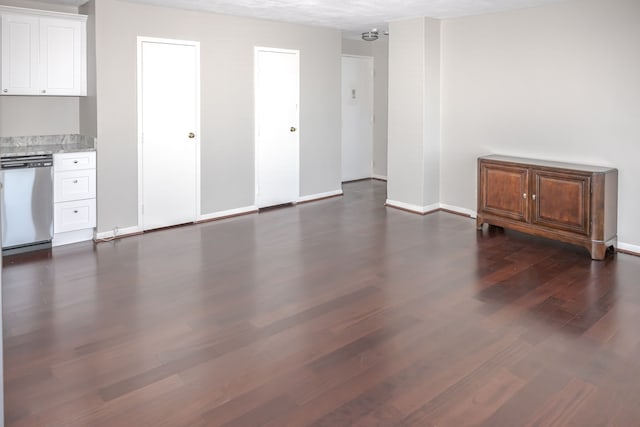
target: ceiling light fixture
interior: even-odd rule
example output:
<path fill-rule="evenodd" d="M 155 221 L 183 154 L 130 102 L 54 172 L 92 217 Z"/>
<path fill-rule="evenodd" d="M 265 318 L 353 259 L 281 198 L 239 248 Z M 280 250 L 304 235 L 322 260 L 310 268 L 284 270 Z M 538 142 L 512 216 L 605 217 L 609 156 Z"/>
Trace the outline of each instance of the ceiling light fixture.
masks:
<path fill-rule="evenodd" d="M 376 28 L 369 31 L 362 33 L 362 39 L 365 41 L 375 41 L 379 38 L 379 34 Z"/>

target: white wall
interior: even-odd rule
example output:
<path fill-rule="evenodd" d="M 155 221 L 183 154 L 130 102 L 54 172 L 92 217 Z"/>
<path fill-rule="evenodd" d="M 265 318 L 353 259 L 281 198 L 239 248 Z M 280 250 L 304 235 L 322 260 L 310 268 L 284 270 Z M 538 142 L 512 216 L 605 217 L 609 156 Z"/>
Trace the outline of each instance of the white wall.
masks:
<path fill-rule="evenodd" d="M 301 196 L 340 190 L 340 158 L 341 154 L 340 115 L 340 74 L 341 34 L 336 30 L 214 14 L 157 7 L 115 0 L 96 1 L 96 72 L 98 160 L 98 232 L 137 225 L 137 174 L 136 36 L 157 37 L 201 41 L 201 106 L 202 210 L 204 214 L 249 206 L 254 204 L 254 136 L 253 49 L 256 45 L 300 50 L 301 84 L 300 144 Z"/>
<path fill-rule="evenodd" d="M 79 12 L 87 16 L 86 30 L 87 38 L 86 47 L 87 45 L 87 96 L 79 98 L 79 134 L 96 137 L 97 135 L 97 108 L 96 85 L 96 54 L 95 31 L 95 1 L 90 1 L 79 8 Z"/>
<path fill-rule="evenodd" d="M 70 5 L 60 4 L 56 4 L 44 1 L 30 0 L 2 0 L 0 3 L 1 5 L 34 9 L 46 10 L 59 12 L 74 13 L 78 13 L 78 8 L 74 6 Z"/>
<path fill-rule="evenodd" d="M 79 133 L 79 97 L 49 97 L 27 96 L 0 96 L 0 136 L 22 136 Z M 78 13 L 78 7 L 51 4 L 42 2 L 25 0 L 1 0 L 0 5 L 30 8 L 71 13 Z"/>
<path fill-rule="evenodd" d="M 388 38 L 380 39 L 373 43 L 372 52 L 374 59 L 374 127 L 373 173 L 375 177 L 387 177 L 387 164 L 388 160 L 387 156 L 388 144 L 388 58 L 389 49 Z"/>
<path fill-rule="evenodd" d="M 390 23 L 389 62 L 389 113 L 388 136 L 388 203 L 420 212 L 426 212 L 439 203 L 440 199 L 440 67 L 440 21 L 428 18 L 414 18 Z"/>
<path fill-rule="evenodd" d="M 374 60 L 374 116 L 373 139 L 373 174 L 377 177 L 387 177 L 387 149 L 388 127 L 388 53 L 389 49 L 388 40 L 384 35 L 380 39 L 374 42 L 368 42 L 360 40 L 342 39 L 342 53 L 351 55 L 372 56 Z"/>
<path fill-rule="evenodd" d="M 78 97 L 51 97 L 29 96 L 0 96 L 0 136 L 19 136 L 65 134 L 76 134 L 79 130 L 79 104 Z"/>
<path fill-rule="evenodd" d="M 637 193 L 640 169 L 640 0 L 580 0 L 532 9 L 443 21 L 442 107 L 443 115 L 441 195 L 445 204 L 476 210 L 476 156 L 492 153 L 613 166 L 619 168 L 619 212 L 618 231 L 619 241 L 640 249 L 640 198 Z"/>

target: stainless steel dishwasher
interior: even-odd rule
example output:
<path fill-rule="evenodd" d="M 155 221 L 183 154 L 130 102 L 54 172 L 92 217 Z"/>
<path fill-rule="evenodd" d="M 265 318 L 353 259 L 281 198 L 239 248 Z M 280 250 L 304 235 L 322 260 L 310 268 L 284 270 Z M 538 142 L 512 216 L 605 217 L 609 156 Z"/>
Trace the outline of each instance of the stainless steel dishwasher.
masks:
<path fill-rule="evenodd" d="M 0 163 L 0 178 L 3 184 L 2 205 L 2 248 L 4 254 L 14 253 L 38 249 L 50 246 L 53 234 L 53 198 L 52 155 L 36 155 L 30 156 L 1 158 Z"/>

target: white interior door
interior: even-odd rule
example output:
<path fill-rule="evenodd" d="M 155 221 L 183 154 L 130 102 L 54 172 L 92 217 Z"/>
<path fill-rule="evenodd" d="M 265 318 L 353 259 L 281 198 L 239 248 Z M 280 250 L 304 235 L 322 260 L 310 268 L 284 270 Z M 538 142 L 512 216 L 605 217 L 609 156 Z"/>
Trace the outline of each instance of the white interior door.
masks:
<path fill-rule="evenodd" d="M 372 177 L 373 149 L 373 57 L 342 56 L 342 181 L 348 181 Z"/>
<path fill-rule="evenodd" d="M 255 48 L 255 109 L 256 131 L 256 206 L 261 207 L 271 206 L 298 201 L 299 196 L 299 133 L 298 129 L 299 115 L 299 51 L 262 48 Z"/>
<path fill-rule="evenodd" d="M 146 230 L 195 221 L 197 217 L 199 198 L 199 48 L 198 42 L 187 42 L 139 38 L 139 101 L 141 168 L 140 221 L 142 228 Z"/>

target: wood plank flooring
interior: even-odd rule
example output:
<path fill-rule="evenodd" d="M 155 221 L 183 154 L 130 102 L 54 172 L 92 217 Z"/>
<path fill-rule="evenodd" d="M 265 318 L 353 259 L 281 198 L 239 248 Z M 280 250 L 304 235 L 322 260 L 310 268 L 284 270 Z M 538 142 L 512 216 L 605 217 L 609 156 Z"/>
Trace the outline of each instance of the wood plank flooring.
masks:
<path fill-rule="evenodd" d="M 424 217 L 384 207 L 386 183 L 375 180 L 344 184 L 345 196 L 211 223 L 169 229 L 97 245 L 81 244 L 6 258 L 3 276 L 6 425 L 11 426 L 272 426 L 640 426 L 640 258 L 618 253 L 601 262 L 591 261 L 586 250 L 495 228 L 476 232 L 474 220 L 442 212 Z"/>

